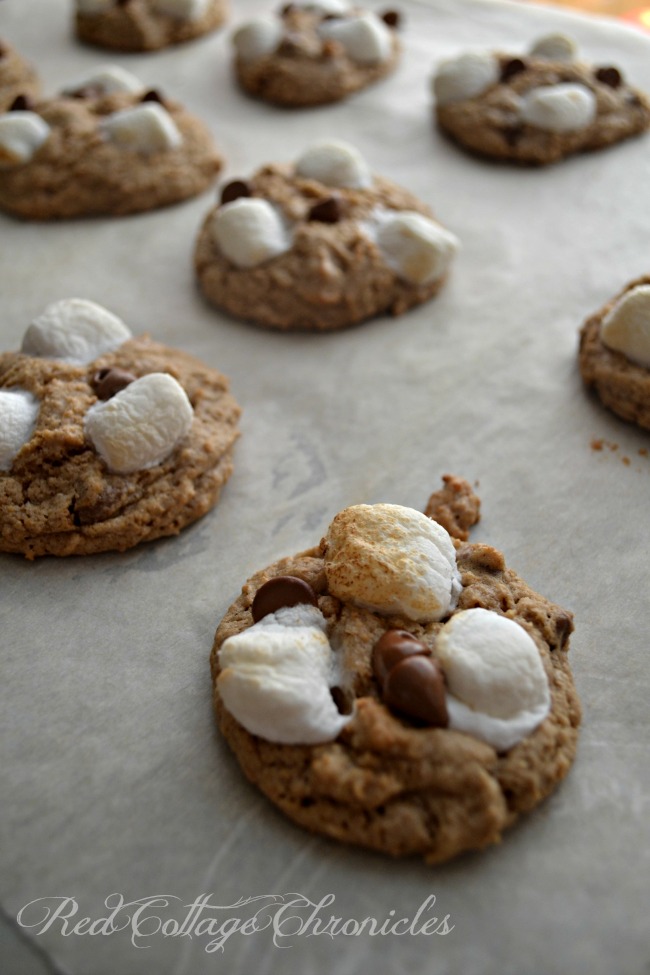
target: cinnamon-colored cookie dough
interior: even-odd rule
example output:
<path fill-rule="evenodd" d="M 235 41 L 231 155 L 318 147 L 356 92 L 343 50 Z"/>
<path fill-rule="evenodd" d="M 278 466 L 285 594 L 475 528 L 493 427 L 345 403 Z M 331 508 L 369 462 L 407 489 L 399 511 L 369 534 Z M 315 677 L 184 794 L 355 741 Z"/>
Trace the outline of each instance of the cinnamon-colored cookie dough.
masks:
<path fill-rule="evenodd" d="M 0 112 L 7 111 L 19 96 L 23 96 L 32 98 L 38 95 L 40 88 L 40 83 L 35 70 L 7 41 L 0 37 Z"/>
<path fill-rule="evenodd" d="M 264 326 L 281 329 L 336 330 L 383 313 L 397 315 L 433 297 L 443 285 L 459 241 L 434 220 L 428 207 L 406 190 L 371 172 L 356 149 L 340 141 L 311 145 L 295 164 L 268 164 L 246 180 L 237 180 L 222 188 L 221 203 L 210 212 L 202 225 L 195 253 L 195 265 L 200 286 L 208 301 L 236 316 Z"/>
<path fill-rule="evenodd" d="M 396 855 L 418 854 L 432 865 L 500 841 L 503 831 L 552 792 L 569 769 L 574 757 L 581 711 L 566 658 L 573 617 L 532 590 L 506 564 L 502 554 L 488 545 L 453 541 L 443 528 L 413 510 L 390 505 L 357 506 L 338 514 L 320 545 L 280 561 L 251 577 L 217 629 L 211 659 L 215 707 L 221 729 L 247 777 L 296 823 L 326 836 Z M 468 506 L 478 509 L 470 487 L 456 478 L 447 478 L 441 504 L 447 518 L 457 497 L 459 508 L 452 520 L 468 523 Z M 314 601 L 301 594 L 301 587 L 313 592 Z M 435 494 L 428 510 L 438 512 Z"/>
<path fill-rule="evenodd" d="M 188 41 L 209 33 L 221 27 L 228 15 L 228 0 L 76 0 L 75 26 L 77 37 L 86 43 L 101 47 L 123 51 L 152 51 Z"/>
<path fill-rule="evenodd" d="M 43 555 L 78 555 L 114 550 L 123 551 L 143 541 L 176 534 L 212 508 L 232 471 L 232 449 L 238 433 L 239 408 L 229 392 L 227 378 L 187 353 L 161 345 L 146 337 L 133 338 L 120 319 L 91 302 L 73 299 L 50 305 L 26 331 L 22 351 L 0 354 L 0 551 L 22 553 L 29 559 Z"/>
<path fill-rule="evenodd" d="M 236 77 L 242 88 L 251 95 L 276 104 L 292 107 L 305 107 L 338 101 L 390 74 L 396 67 L 401 47 L 395 33 L 399 21 L 399 13 L 389 10 L 383 16 L 351 6 L 344 0 L 315 0 L 285 4 L 276 17 L 260 18 L 240 26 L 233 36 Z"/>
<path fill-rule="evenodd" d="M 646 95 L 630 85 L 619 68 L 608 64 L 591 64 L 578 60 L 574 43 L 562 34 L 539 39 L 529 53 L 519 55 L 491 52 L 471 52 L 440 65 L 433 80 L 438 126 L 464 148 L 485 156 L 519 163 L 542 165 L 553 163 L 573 153 L 600 149 L 645 131 L 650 125 L 650 102 Z"/>
<path fill-rule="evenodd" d="M 579 352 L 579 364 L 582 377 L 586 385 L 593 388 L 605 406 L 624 419 L 650 430 L 650 276 L 644 276 L 629 283 L 620 293 L 586 321 L 581 329 Z"/>
<path fill-rule="evenodd" d="M 110 67 L 100 70 L 57 97 L 24 106 L 0 116 L 0 209 L 22 218 L 45 220 L 104 214 L 117 216 L 163 207 L 202 193 L 215 180 L 223 162 L 206 125 L 158 90 L 148 90 L 124 69 Z"/>

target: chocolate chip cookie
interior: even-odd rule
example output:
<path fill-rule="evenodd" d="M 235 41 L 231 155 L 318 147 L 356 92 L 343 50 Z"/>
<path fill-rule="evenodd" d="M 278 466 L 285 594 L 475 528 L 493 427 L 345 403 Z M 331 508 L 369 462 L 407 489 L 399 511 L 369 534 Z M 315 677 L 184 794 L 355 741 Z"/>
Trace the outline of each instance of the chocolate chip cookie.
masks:
<path fill-rule="evenodd" d="M 147 337 L 134 338 L 119 317 L 85 299 L 68 299 L 52 304 L 27 327 L 20 352 L 0 354 L 0 551 L 21 553 L 26 556 L 87 554 L 112 550 L 123 551 L 139 543 L 177 532 L 205 514 L 217 502 L 222 487 L 232 472 L 232 449 L 238 434 L 239 409 L 229 392 L 227 378 L 186 353 L 155 343 Z"/>
<path fill-rule="evenodd" d="M 246 775 L 293 821 L 317 833 L 395 855 L 419 854 L 432 865 L 500 841 L 503 831 L 550 794 L 568 771 L 575 753 L 581 711 L 566 657 L 573 616 L 534 592 L 506 565 L 503 555 L 492 547 L 454 539 L 434 517 L 459 524 L 461 536 L 478 516 L 478 501 L 467 483 L 450 476 L 426 508 L 433 517 L 396 505 L 356 505 L 337 514 L 320 545 L 277 562 L 250 578 L 217 629 L 211 659 L 215 708 L 222 731 Z"/>
<path fill-rule="evenodd" d="M 433 80 L 437 121 L 440 128 L 462 146 L 481 155 L 519 163 L 543 165 L 555 162 L 573 153 L 599 149 L 646 131 L 650 125 L 650 103 L 647 96 L 629 84 L 620 68 L 609 64 L 594 65 L 578 60 L 575 44 L 564 34 L 541 37 L 528 53 L 519 55 L 480 51 L 469 52 L 439 66 Z"/>
<path fill-rule="evenodd" d="M 335 330 L 383 313 L 399 314 L 433 297 L 444 283 L 459 241 L 434 219 L 428 207 L 406 190 L 372 173 L 362 156 L 349 144 L 332 141 L 311 145 L 294 164 L 267 164 L 249 179 L 232 181 L 223 188 L 220 202 L 204 220 L 195 252 L 195 265 L 200 287 L 209 301 L 234 315 L 267 327 L 282 329 Z"/>
<path fill-rule="evenodd" d="M 228 15 L 228 5 L 226 0 L 76 0 L 75 26 L 77 37 L 86 43 L 101 47 L 123 51 L 152 51 L 191 40 L 211 32 L 222 26 Z"/>
<path fill-rule="evenodd" d="M 37 97 L 40 90 L 40 84 L 37 74 L 30 64 L 4 39 L 0 37 L 0 112 L 5 112 L 19 99 Z M 23 103 L 19 100 L 18 105 Z"/>

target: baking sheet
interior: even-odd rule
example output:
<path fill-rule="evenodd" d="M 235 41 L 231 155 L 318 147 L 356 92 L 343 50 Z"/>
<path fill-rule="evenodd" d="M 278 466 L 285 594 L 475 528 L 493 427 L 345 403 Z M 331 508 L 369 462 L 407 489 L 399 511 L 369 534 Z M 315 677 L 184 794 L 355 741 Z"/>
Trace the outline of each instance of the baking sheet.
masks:
<path fill-rule="evenodd" d="M 519 170 L 475 160 L 448 144 L 433 130 L 427 80 L 436 61 L 472 46 L 522 51 L 542 33 L 561 28 L 574 36 L 588 59 L 621 67 L 632 82 L 650 91 L 650 39 L 621 25 L 548 8 L 490 0 L 399 0 L 406 17 L 403 63 L 394 77 L 340 105 L 289 113 L 247 100 L 231 81 L 227 32 L 157 55 L 105 57 L 72 41 L 66 0 L 15 0 L 0 7 L 0 32 L 38 64 L 48 92 L 110 59 L 185 102 L 209 122 L 229 161 L 224 178 L 240 177 L 266 161 L 293 158 L 317 136 L 354 141 L 376 169 L 420 194 L 463 242 L 452 277 L 437 300 L 399 319 L 379 319 L 343 333 L 322 336 L 269 334 L 210 310 L 194 289 L 191 265 L 192 242 L 212 194 L 172 209 L 125 219 L 30 226 L 0 216 L 1 348 L 16 348 L 30 319 L 54 299 L 76 295 L 102 302 L 138 331 L 193 352 L 227 373 L 244 412 L 234 474 L 215 510 L 180 536 L 125 553 L 67 560 L 0 557 L 2 814 L 1 900 L 7 923 L 23 940 L 21 963 L 8 943 L 4 972 L 21 975 L 31 967 L 74 975 L 199 975 L 209 973 L 425 972 L 493 975 L 638 975 L 650 965 L 647 935 L 650 763 L 648 748 L 648 435 L 614 418 L 583 391 L 575 363 L 579 323 L 631 278 L 649 271 L 650 143 L 646 137 L 544 170 Z M 251 571 L 317 542 L 335 513 L 348 504 L 383 500 L 421 508 L 447 470 L 479 482 L 484 515 L 473 536 L 502 548 L 508 561 L 535 589 L 576 613 L 571 658 L 585 713 L 577 762 L 557 794 L 510 832 L 501 846 L 435 869 L 337 845 L 294 828 L 246 782 L 214 728 L 207 661 L 215 626 Z M 414 918 L 424 903 L 419 922 L 405 934 L 321 933 L 281 920 L 292 915 L 348 920 Z M 166 894 L 168 904 L 142 906 L 142 938 L 131 925 L 113 933 L 71 933 L 76 920 L 106 918 L 120 894 L 126 903 Z M 203 915 L 242 925 L 258 911 L 258 929 L 236 930 L 219 949 L 210 934 L 177 930 L 195 899 L 211 894 Z M 448 915 L 449 934 L 422 933 L 422 921 Z M 239 0 L 236 21 L 263 12 L 266 4 Z M 303 906 L 287 907 L 290 891 L 304 898 Z"/>

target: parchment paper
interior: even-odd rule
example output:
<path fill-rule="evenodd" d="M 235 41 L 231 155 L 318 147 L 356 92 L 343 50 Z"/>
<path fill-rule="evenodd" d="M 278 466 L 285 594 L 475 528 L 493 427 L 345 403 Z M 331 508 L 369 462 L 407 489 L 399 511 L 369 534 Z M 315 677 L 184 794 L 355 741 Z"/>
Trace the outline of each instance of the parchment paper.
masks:
<path fill-rule="evenodd" d="M 245 411 L 234 473 L 216 510 L 180 536 L 118 555 L 30 562 L 1 555 L 2 731 L 2 906 L 32 965 L 70 975 L 174 975 L 354 972 L 489 975 L 640 975 L 650 964 L 647 933 L 649 808 L 648 705 L 648 435 L 614 418 L 584 392 L 576 367 L 577 332 L 582 320 L 631 278 L 649 271 L 650 141 L 647 137 L 543 170 L 493 165 L 464 155 L 433 130 L 428 82 L 434 62 L 472 46 L 524 51 L 540 34 L 561 28 L 575 37 L 587 59 L 619 66 L 637 86 L 650 90 L 650 39 L 630 28 L 553 9 L 491 0 L 399 0 L 406 17 L 403 62 L 395 76 L 339 106 L 290 113 L 254 103 L 235 90 L 230 73 L 228 32 L 156 55 L 109 57 L 73 42 L 66 0 L 13 0 L 0 7 L 0 32 L 38 64 L 48 92 L 110 59 L 183 101 L 208 120 L 228 159 L 224 178 L 244 176 L 265 161 L 293 158 L 317 136 L 354 141 L 376 169 L 417 192 L 462 240 L 463 250 L 439 299 L 399 319 L 379 319 L 338 335 L 276 335 L 230 319 L 205 306 L 194 286 L 190 259 L 195 235 L 212 195 L 160 212 L 123 219 L 30 226 L 0 216 L 1 348 L 16 348 L 30 319 L 52 300 L 77 294 L 107 305 L 138 332 L 191 351 L 226 372 Z M 248 784 L 214 728 L 207 657 L 217 623 L 251 571 L 319 541 L 334 513 L 348 504 L 385 500 L 421 508 L 448 470 L 479 482 L 484 516 L 473 537 L 496 545 L 531 586 L 576 614 L 571 660 L 585 712 L 576 766 L 555 795 L 508 834 L 502 845 L 436 869 L 337 845 L 294 828 Z M 143 915 L 182 923 L 192 902 L 209 892 L 213 918 L 247 920 L 264 904 L 276 926 L 234 932 L 216 951 L 210 934 L 155 933 L 155 920 L 142 924 L 144 933 L 70 933 L 77 920 L 106 918 L 108 904 L 167 895 L 169 904 L 143 908 Z M 291 891 L 319 906 L 315 917 L 384 921 L 448 916 L 449 934 L 407 933 L 321 933 L 280 921 L 292 913 L 307 921 L 309 905 L 278 913 Z M 262 2 L 240 0 L 232 24 L 265 10 Z M 29 961 L 17 962 L 9 947 L 4 972 L 25 975 Z"/>

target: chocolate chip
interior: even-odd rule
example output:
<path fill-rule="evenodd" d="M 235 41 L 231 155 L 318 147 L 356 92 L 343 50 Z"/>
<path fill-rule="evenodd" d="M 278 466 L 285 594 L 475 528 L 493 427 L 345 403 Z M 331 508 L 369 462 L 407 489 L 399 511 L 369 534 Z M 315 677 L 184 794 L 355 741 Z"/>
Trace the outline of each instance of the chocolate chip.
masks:
<path fill-rule="evenodd" d="M 513 58 L 502 64 L 500 82 L 505 82 L 526 69 L 526 64 L 521 58 Z"/>
<path fill-rule="evenodd" d="M 275 612 L 281 608 L 304 604 L 317 605 L 317 597 L 311 586 L 302 579 L 291 576 L 278 576 L 269 580 L 258 589 L 253 600 L 251 609 L 254 622 L 257 622 L 267 615 Z"/>
<path fill-rule="evenodd" d="M 241 197 L 247 197 L 251 196 L 250 186 L 245 181 L 239 180 L 234 180 L 224 186 L 221 191 L 220 202 L 223 204 L 231 202 Z"/>
<path fill-rule="evenodd" d="M 407 657 L 420 654 L 429 654 L 429 649 L 420 641 L 406 630 L 391 629 L 385 632 L 373 647 L 372 656 L 373 671 L 382 688 L 390 672 L 395 665 Z"/>
<path fill-rule="evenodd" d="M 606 85 L 615 89 L 621 85 L 623 79 L 619 70 L 615 67 L 611 66 L 597 68 L 595 75 L 596 79 Z"/>
<path fill-rule="evenodd" d="M 343 217 L 344 211 L 344 205 L 342 200 L 336 196 L 330 196 L 313 205 L 310 210 L 308 216 L 308 220 L 326 223 L 336 223 Z"/>
<path fill-rule="evenodd" d="M 519 123 L 511 126 L 506 127 L 502 130 L 502 134 L 505 141 L 512 147 L 516 146 L 520 139 L 523 133 L 523 127 Z"/>
<path fill-rule="evenodd" d="M 382 20 L 391 28 L 394 29 L 400 26 L 401 16 L 399 12 L 394 10 L 387 10 L 380 15 Z"/>
<path fill-rule="evenodd" d="M 99 400 L 108 400 L 132 383 L 137 377 L 130 372 L 116 367 L 113 368 L 104 368 L 95 372 L 91 380 L 91 384 Z"/>
<path fill-rule="evenodd" d="M 557 649 L 563 650 L 573 629 L 573 617 L 568 613 L 562 612 L 555 618 L 555 624 L 557 644 Z"/>
<path fill-rule="evenodd" d="M 286 16 L 295 10 L 296 8 L 295 4 L 287 3 L 282 7 L 280 12 L 282 17 Z"/>
<path fill-rule="evenodd" d="M 19 94 L 14 99 L 9 107 L 9 111 L 25 111 L 30 110 L 33 106 L 32 100 L 27 96 L 23 94 Z"/>
<path fill-rule="evenodd" d="M 417 655 L 407 657 L 399 662 L 391 669 L 384 686 L 384 700 L 387 705 L 410 717 L 438 727 L 446 727 L 449 721 L 445 695 L 444 679 L 439 663 L 431 657 Z"/>
<path fill-rule="evenodd" d="M 142 96 L 140 100 L 142 103 L 147 102 L 153 102 L 161 104 L 164 104 L 164 100 L 163 97 L 158 90 L 154 89 L 150 89 Z"/>
<path fill-rule="evenodd" d="M 346 715 L 351 713 L 353 709 L 353 698 L 352 693 L 339 686 L 335 686 L 330 689 L 330 693 L 339 713 Z"/>
<path fill-rule="evenodd" d="M 124 7 L 128 6 L 131 2 L 131 0 L 116 0 L 116 6 L 120 7 Z"/>
<path fill-rule="evenodd" d="M 0 44 L 0 59 L 7 55 L 8 54 L 8 50 L 1 42 Z"/>

